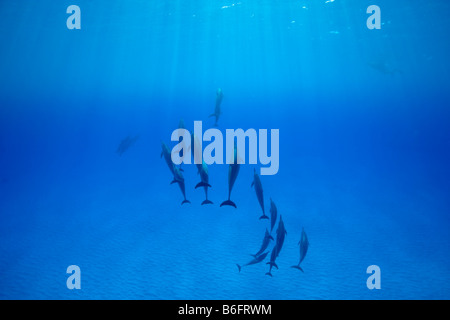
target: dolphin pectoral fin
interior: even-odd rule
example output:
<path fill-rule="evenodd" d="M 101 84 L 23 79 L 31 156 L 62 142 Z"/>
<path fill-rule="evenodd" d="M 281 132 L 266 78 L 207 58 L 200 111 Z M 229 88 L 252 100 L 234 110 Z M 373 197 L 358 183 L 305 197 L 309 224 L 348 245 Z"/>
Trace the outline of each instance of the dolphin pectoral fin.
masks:
<path fill-rule="evenodd" d="M 179 170 L 182 172 L 184 172 L 184 171 L 180 166 Z"/>
<path fill-rule="evenodd" d="M 214 113 L 210 115 L 209 114 L 208 118 L 211 117 L 216 116 Z"/>
<path fill-rule="evenodd" d="M 162 158 L 163 154 L 163 152 L 161 152 L 160 158 Z M 119 153 L 118 150 L 117 153 Z"/>
<path fill-rule="evenodd" d="M 182 205 L 186 203 L 190 203 L 188 204 L 192 203 L 188 200 L 186 198 L 183 202 L 182 200 L 182 204 L 181 202 Z"/>
<path fill-rule="evenodd" d="M 251 184 L 251 187 L 255 186 L 254 185 L 254 180 Z"/>
<path fill-rule="evenodd" d="M 177 183 L 183 182 L 181 181 L 183 180 L 179 180 L 174 178 L 170 184 Z"/>
<path fill-rule="evenodd" d="M 272 240 L 274 240 L 274 238 L 270 235 L 269 234 L 269 239 Z"/>
<path fill-rule="evenodd" d="M 269 217 L 265 215 L 264 215 L 260 217 L 259 216 L 259 220 L 264 219 L 269 219 Z"/>
<path fill-rule="evenodd" d="M 196 190 L 198 187 L 210 187 L 212 186 L 208 183 L 203 182 L 199 182 L 195 187 Z"/>
<path fill-rule="evenodd" d="M 225 205 L 232 206 L 235 208 L 237 208 L 236 204 L 230 200 L 225 200 L 227 201 L 222 202 L 220 206 L 221 207 Z"/>
<path fill-rule="evenodd" d="M 290 267 L 293 268 L 294 268 L 299 270 L 303 272 L 304 272 L 302 268 L 300 266 L 296 265 Z"/>
<path fill-rule="evenodd" d="M 239 272 L 240 272 L 242 267 L 238 264 L 235 265 L 238 267 Z"/>
<path fill-rule="evenodd" d="M 207 199 L 205 200 L 200 204 L 202 205 L 209 204 L 213 204 L 213 202 Z"/>

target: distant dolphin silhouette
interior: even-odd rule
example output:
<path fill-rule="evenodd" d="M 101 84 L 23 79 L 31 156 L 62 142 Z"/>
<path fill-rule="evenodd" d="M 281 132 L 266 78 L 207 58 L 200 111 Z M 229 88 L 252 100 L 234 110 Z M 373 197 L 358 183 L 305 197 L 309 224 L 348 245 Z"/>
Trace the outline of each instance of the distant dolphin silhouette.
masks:
<path fill-rule="evenodd" d="M 302 228 L 302 231 L 301 238 L 298 244 L 300 247 L 300 259 L 298 265 L 290 266 L 293 268 L 295 268 L 303 272 L 304 272 L 302 268 L 300 266 L 301 263 L 304 259 L 307 253 L 309 246 L 309 242 L 306 234 L 304 230 L 304 228 Z"/>
<path fill-rule="evenodd" d="M 371 61 L 367 63 L 367 65 L 383 74 L 392 76 L 398 73 L 399 74 L 403 74 L 403 72 L 399 69 L 392 67 L 389 63 L 382 61 Z"/>
<path fill-rule="evenodd" d="M 216 100 L 215 109 L 214 113 L 209 116 L 210 117 L 215 117 L 215 122 L 214 126 L 218 127 L 218 121 L 221 114 L 222 114 L 221 109 L 221 103 L 223 98 L 223 94 L 221 89 L 219 88 L 216 93 Z"/>
<path fill-rule="evenodd" d="M 261 181 L 259 176 L 256 172 L 256 169 L 254 169 L 254 179 L 251 185 L 253 187 L 254 185 L 255 189 L 256 195 L 263 212 L 263 215 L 258 219 L 269 219 L 269 217 L 265 215 L 264 203 L 263 190 Z"/>
<path fill-rule="evenodd" d="M 238 264 L 236 264 L 238 268 L 239 272 L 241 271 L 242 267 L 254 264 L 256 264 L 264 260 L 268 253 L 269 252 L 266 252 L 256 257 L 252 260 L 246 264 L 242 266 L 241 266 Z"/>
<path fill-rule="evenodd" d="M 185 182 L 181 172 L 180 169 L 175 166 L 173 166 L 174 170 L 174 180 L 170 183 L 172 184 L 177 182 L 182 192 L 184 199 L 181 204 L 190 203 L 191 203 L 190 201 L 186 199 L 185 188 Z"/>
<path fill-rule="evenodd" d="M 270 199 L 270 204 L 271 222 L 271 231 L 272 231 L 277 219 L 277 208 L 274 202 L 273 201 L 271 197 Z"/>
<path fill-rule="evenodd" d="M 220 207 L 227 205 L 237 208 L 236 204 L 230 200 L 231 192 L 237 177 L 238 173 L 239 173 L 240 165 L 238 162 L 237 146 L 235 144 L 234 149 L 234 163 L 229 165 L 228 178 L 229 189 L 228 200 L 225 201 L 221 203 Z"/>
<path fill-rule="evenodd" d="M 261 253 L 265 251 L 269 244 L 271 240 L 275 240 L 273 238 L 268 231 L 266 227 L 265 235 L 263 239 L 263 241 L 261 247 L 257 253 L 251 256 L 255 257 L 254 258 L 258 257 Z"/>
<path fill-rule="evenodd" d="M 126 151 L 139 139 L 139 135 L 137 135 L 133 137 L 128 136 L 120 142 L 120 143 L 117 150 L 116 151 L 119 155 L 120 157 Z"/>

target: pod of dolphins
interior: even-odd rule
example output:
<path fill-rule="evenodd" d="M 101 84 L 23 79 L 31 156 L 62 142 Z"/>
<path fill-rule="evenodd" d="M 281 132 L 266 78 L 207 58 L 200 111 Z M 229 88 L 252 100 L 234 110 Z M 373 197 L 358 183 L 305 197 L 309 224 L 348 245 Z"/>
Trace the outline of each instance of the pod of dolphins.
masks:
<path fill-rule="evenodd" d="M 262 215 L 258 219 L 270 221 L 270 231 L 266 228 L 260 249 L 255 254 L 251 254 L 253 259 L 242 265 L 236 264 L 240 273 L 243 267 L 253 265 L 264 261 L 268 255 L 270 250 L 266 251 L 272 242 L 274 242 L 269 260 L 266 264 L 270 265 L 266 275 L 272 276 L 272 268 L 279 269 L 276 261 L 282 249 L 287 233 L 281 214 L 279 218 L 275 239 L 271 234 L 275 226 L 278 216 L 278 211 L 275 203 L 270 197 L 270 217 L 265 214 L 263 187 L 260 177 L 254 169 L 253 180 L 251 184 L 255 191 L 257 199 L 262 211 Z M 185 181 L 182 172 L 181 166 L 174 165 L 171 159 L 171 149 L 163 142 L 161 142 L 162 151 L 161 155 L 164 159 L 173 177 L 171 184 L 177 183 L 182 193 L 184 199 L 181 204 L 191 203 L 186 197 Z M 240 166 L 238 162 L 238 152 L 236 144 L 234 147 L 234 162 L 228 166 L 228 199 L 222 202 L 219 207 L 230 206 L 237 208 L 236 204 L 231 199 L 231 193 L 239 172 Z M 208 188 L 211 188 L 209 181 L 208 167 L 203 160 L 202 164 L 196 164 L 200 180 L 196 185 L 195 189 L 203 187 L 205 194 L 205 199 L 200 205 L 210 204 L 214 203 L 208 199 Z M 303 228 L 299 244 L 300 256 L 298 264 L 291 267 L 304 272 L 300 265 L 303 261 L 308 251 L 309 243 L 307 236 Z M 215 116 L 215 121 L 214 126 L 218 126 L 218 121 L 221 114 L 221 104 L 223 97 L 222 89 L 218 89 L 216 95 L 216 100 L 215 111 L 209 117 Z M 122 141 L 118 151 L 120 155 L 131 145 L 138 139 L 136 138 L 127 138 Z M 191 133 L 191 145 L 194 145 L 194 150 L 199 150 L 196 146 L 199 142 L 195 136 Z M 179 128 L 184 128 L 184 123 L 182 119 L 179 124 Z"/>

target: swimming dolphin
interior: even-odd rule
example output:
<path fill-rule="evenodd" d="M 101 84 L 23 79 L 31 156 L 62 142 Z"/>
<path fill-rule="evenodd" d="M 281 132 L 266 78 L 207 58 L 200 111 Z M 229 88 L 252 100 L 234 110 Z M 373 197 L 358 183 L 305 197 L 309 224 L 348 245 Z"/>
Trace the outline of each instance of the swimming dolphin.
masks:
<path fill-rule="evenodd" d="M 219 88 L 216 93 L 216 97 L 215 112 L 208 117 L 215 117 L 215 122 L 214 126 L 218 127 L 218 120 L 221 114 L 222 114 L 220 106 L 223 98 L 223 94 L 221 89 Z"/>
<path fill-rule="evenodd" d="M 133 137 L 128 136 L 120 142 L 120 143 L 117 150 L 115 152 L 119 154 L 120 157 L 126 151 L 138 140 L 139 136 L 140 135 L 137 135 Z"/>
<path fill-rule="evenodd" d="M 396 74 L 396 73 L 400 74 L 404 74 L 403 73 L 400 69 L 395 68 L 388 63 L 383 61 L 371 61 L 367 63 L 367 65 L 374 69 L 383 74 L 392 76 Z"/>
<path fill-rule="evenodd" d="M 303 228 L 302 229 L 301 239 L 298 244 L 300 247 L 300 259 L 298 265 L 295 265 L 291 267 L 294 268 L 298 269 L 303 272 L 304 272 L 302 268 L 300 266 L 301 263 L 304 259 L 308 250 L 309 244 L 309 242 L 306 234 Z"/>
<path fill-rule="evenodd" d="M 278 267 L 275 261 L 278 255 L 277 250 L 277 246 L 275 245 L 272 250 L 271 254 L 270 261 L 265 264 L 270 264 L 270 267 L 269 271 L 265 274 L 272 277 L 271 271 L 272 269 L 272 267 L 276 267 L 278 270 Z"/>
<path fill-rule="evenodd" d="M 263 212 L 263 215 L 258 219 L 269 219 L 269 217 L 265 215 L 264 203 L 263 190 L 261 181 L 259 176 L 256 172 L 256 169 L 254 169 L 254 179 L 251 185 L 252 187 L 254 186 L 255 187 L 256 195 Z"/>
<path fill-rule="evenodd" d="M 269 252 L 266 252 L 256 257 L 252 260 L 246 264 L 242 266 L 241 266 L 238 264 L 236 264 L 240 272 L 242 267 L 254 264 L 256 264 L 264 260 L 268 253 Z"/>
<path fill-rule="evenodd" d="M 255 257 L 254 258 L 258 257 L 261 253 L 265 251 L 268 246 L 270 242 L 270 240 L 274 240 L 273 238 L 268 231 L 266 227 L 265 237 L 264 235 L 263 241 L 261 247 L 257 253 L 251 256 Z"/>
<path fill-rule="evenodd" d="M 225 201 L 221 203 L 220 208 L 224 205 L 228 205 L 237 208 L 235 203 L 230 200 L 231 192 L 232 189 L 237 177 L 240 168 L 240 164 L 238 162 L 237 147 L 235 144 L 234 149 L 234 163 L 229 165 L 228 177 L 229 191 L 228 200 Z"/>
<path fill-rule="evenodd" d="M 284 223 L 282 219 L 282 216 L 280 214 L 280 219 L 278 227 L 277 232 L 276 242 L 272 250 L 272 252 L 270 260 L 267 264 L 271 265 L 270 266 L 269 272 L 265 274 L 271 276 L 272 276 L 271 271 L 273 266 L 275 266 L 278 270 L 278 267 L 275 262 L 276 259 L 281 251 L 285 238 L 285 236 L 287 233 L 284 227 Z"/>
<path fill-rule="evenodd" d="M 271 222 L 271 231 L 272 231 L 277 219 L 277 208 L 275 204 L 272 199 L 271 197 L 270 199 L 271 203 L 270 204 Z"/>
<path fill-rule="evenodd" d="M 209 200 L 208 199 L 208 187 L 212 187 L 209 183 L 208 167 L 207 166 L 205 162 L 203 160 L 202 164 L 197 164 L 198 172 L 200 175 L 201 180 L 195 187 L 196 190 L 199 187 L 203 186 L 205 191 L 205 195 L 206 199 L 201 203 L 201 205 L 208 204 L 213 204 L 213 202 Z"/>
<path fill-rule="evenodd" d="M 190 201 L 186 199 L 185 188 L 185 183 L 184 178 L 180 170 L 180 169 L 175 166 L 173 166 L 174 172 L 174 179 L 171 183 L 171 184 L 175 183 L 179 183 L 178 184 L 182 193 L 184 197 L 184 199 L 181 204 L 187 203 L 191 203 Z"/>
<path fill-rule="evenodd" d="M 285 230 L 283 219 L 282 221 L 282 217 L 280 214 L 280 220 L 278 226 L 276 240 L 277 254 L 279 255 L 280 252 L 284 243 L 285 237 L 287 233 L 286 228 Z"/>
<path fill-rule="evenodd" d="M 175 175 L 174 170 L 175 165 L 173 163 L 171 159 L 171 152 L 167 145 L 162 141 L 161 142 L 162 149 L 161 156 L 162 158 L 164 155 L 164 159 L 173 175 Z"/>

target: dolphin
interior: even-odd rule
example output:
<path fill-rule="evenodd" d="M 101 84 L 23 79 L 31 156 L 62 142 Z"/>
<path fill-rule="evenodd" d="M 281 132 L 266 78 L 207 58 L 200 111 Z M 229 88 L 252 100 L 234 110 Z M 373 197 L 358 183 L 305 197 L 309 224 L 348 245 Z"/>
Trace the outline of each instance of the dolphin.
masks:
<path fill-rule="evenodd" d="M 275 245 L 272 250 L 271 254 L 270 261 L 265 263 L 270 265 L 270 267 L 269 271 L 265 274 L 272 277 L 271 271 L 272 269 L 272 267 L 276 267 L 278 270 L 278 267 L 275 261 L 278 255 L 277 248 L 277 246 Z"/>
<path fill-rule="evenodd" d="M 301 238 L 298 244 L 300 247 L 300 259 L 298 265 L 290 266 L 293 268 L 299 269 L 300 271 L 304 272 L 302 268 L 300 266 L 301 263 L 304 259 L 308 250 L 309 244 L 309 242 L 306 234 L 304 230 L 304 228 L 302 228 L 302 231 Z"/>
<path fill-rule="evenodd" d="M 239 270 L 239 272 L 241 271 L 242 267 L 254 264 L 256 264 L 264 260 L 268 253 L 269 252 L 266 252 L 256 257 L 252 260 L 246 264 L 242 266 L 241 266 L 238 264 L 236 264 Z"/>
<path fill-rule="evenodd" d="M 269 217 L 265 215 L 264 203 L 263 190 L 261 181 L 259 176 L 256 172 L 256 169 L 254 169 L 254 179 L 251 185 L 251 187 L 255 186 L 256 195 L 263 212 L 263 215 L 258 219 L 269 219 Z"/>
<path fill-rule="evenodd" d="M 367 65 L 381 73 L 385 75 L 388 75 L 392 76 L 396 74 L 397 73 L 401 75 L 403 72 L 399 69 L 393 67 L 393 66 L 386 62 L 382 61 L 369 61 L 367 64 Z"/>
<path fill-rule="evenodd" d="M 237 146 L 235 144 L 234 149 L 234 159 L 233 164 L 229 165 L 228 177 L 229 191 L 228 200 L 225 201 L 221 203 L 220 208 L 224 205 L 228 205 L 237 208 L 235 203 L 230 200 L 231 192 L 232 189 L 237 177 L 240 168 L 240 164 L 238 164 Z"/>
<path fill-rule="evenodd" d="M 261 253 L 265 251 L 268 246 L 270 242 L 270 240 L 274 240 L 273 238 L 268 231 L 266 227 L 265 237 L 264 235 L 263 241 L 261 247 L 257 253 L 251 256 L 255 257 L 254 258 L 258 257 Z"/>
<path fill-rule="evenodd" d="M 165 160 L 169 168 L 173 175 L 175 175 L 174 170 L 175 165 L 173 163 L 171 157 L 171 152 L 167 145 L 162 141 L 161 142 L 162 149 L 161 156 L 162 158 L 164 155 L 164 160 Z"/>
<path fill-rule="evenodd" d="M 214 126 L 218 127 L 218 122 L 219 118 L 222 113 L 220 108 L 223 97 L 223 94 L 221 88 L 219 88 L 216 93 L 216 99 L 215 110 L 213 114 L 209 115 L 209 117 L 215 117 L 215 122 Z"/>
<path fill-rule="evenodd" d="M 126 151 L 139 139 L 139 135 L 137 135 L 133 137 L 128 136 L 120 142 L 120 143 L 117 150 L 116 151 L 119 155 L 120 157 Z"/>
<path fill-rule="evenodd" d="M 171 184 L 175 183 L 179 183 L 178 184 L 184 197 L 184 199 L 181 204 L 187 203 L 191 203 L 190 201 L 186 199 L 185 189 L 185 185 L 184 178 L 180 170 L 180 169 L 175 166 L 173 166 L 174 170 L 174 179 L 171 183 Z"/>
<path fill-rule="evenodd" d="M 201 203 L 201 205 L 208 204 L 213 204 L 213 202 L 209 200 L 208 199 L 208 187 L 212 187 L 209 183 L 208 167 L 207 166 L 205 162 L 203 160 L 202 164 L 197 164 L 198 172 L 200 175 L 201 180 L 195 187 L 196 190 L 199 187 L 203 186 L 205 191 L 205 195 L 206 199 Z"/>
<path fill-rule="evenodd" d="M 277 231 L 276 241 L 277 253 L 278 255 L 281 251 L 282 247 L 284 243 L 285 237 L 287 233 L 285 229 L 283 219 L 282 221 L 282 217 L 280 214 L 280 219 Z"/>
<path fill-rule="evenodd" d="M 277 219 L 277 208 L 275 204 L 272 199 L 271 197 L 270 199 L 271 203 L 270 204 L 271 222 L 271 231 L 272 231 Z"/>
<path fill-rule="evenodd" d="M 273 266 L 275 266 L 278 270 L 278 267 L 275 262 L 275 261 L 279 254 L 282 248 L 285 238 L 285 236 L 287 233 L 284 227 L 284 223 L 280 214 L 280 219 L 278 227 L 277 232 L 276 242 L 272 250 L 270 261 L 266 264 L 269 264 L 270 266 L 269 272 L 265 274 L 271 276 L 272 276 L 271 271 Z"/>

